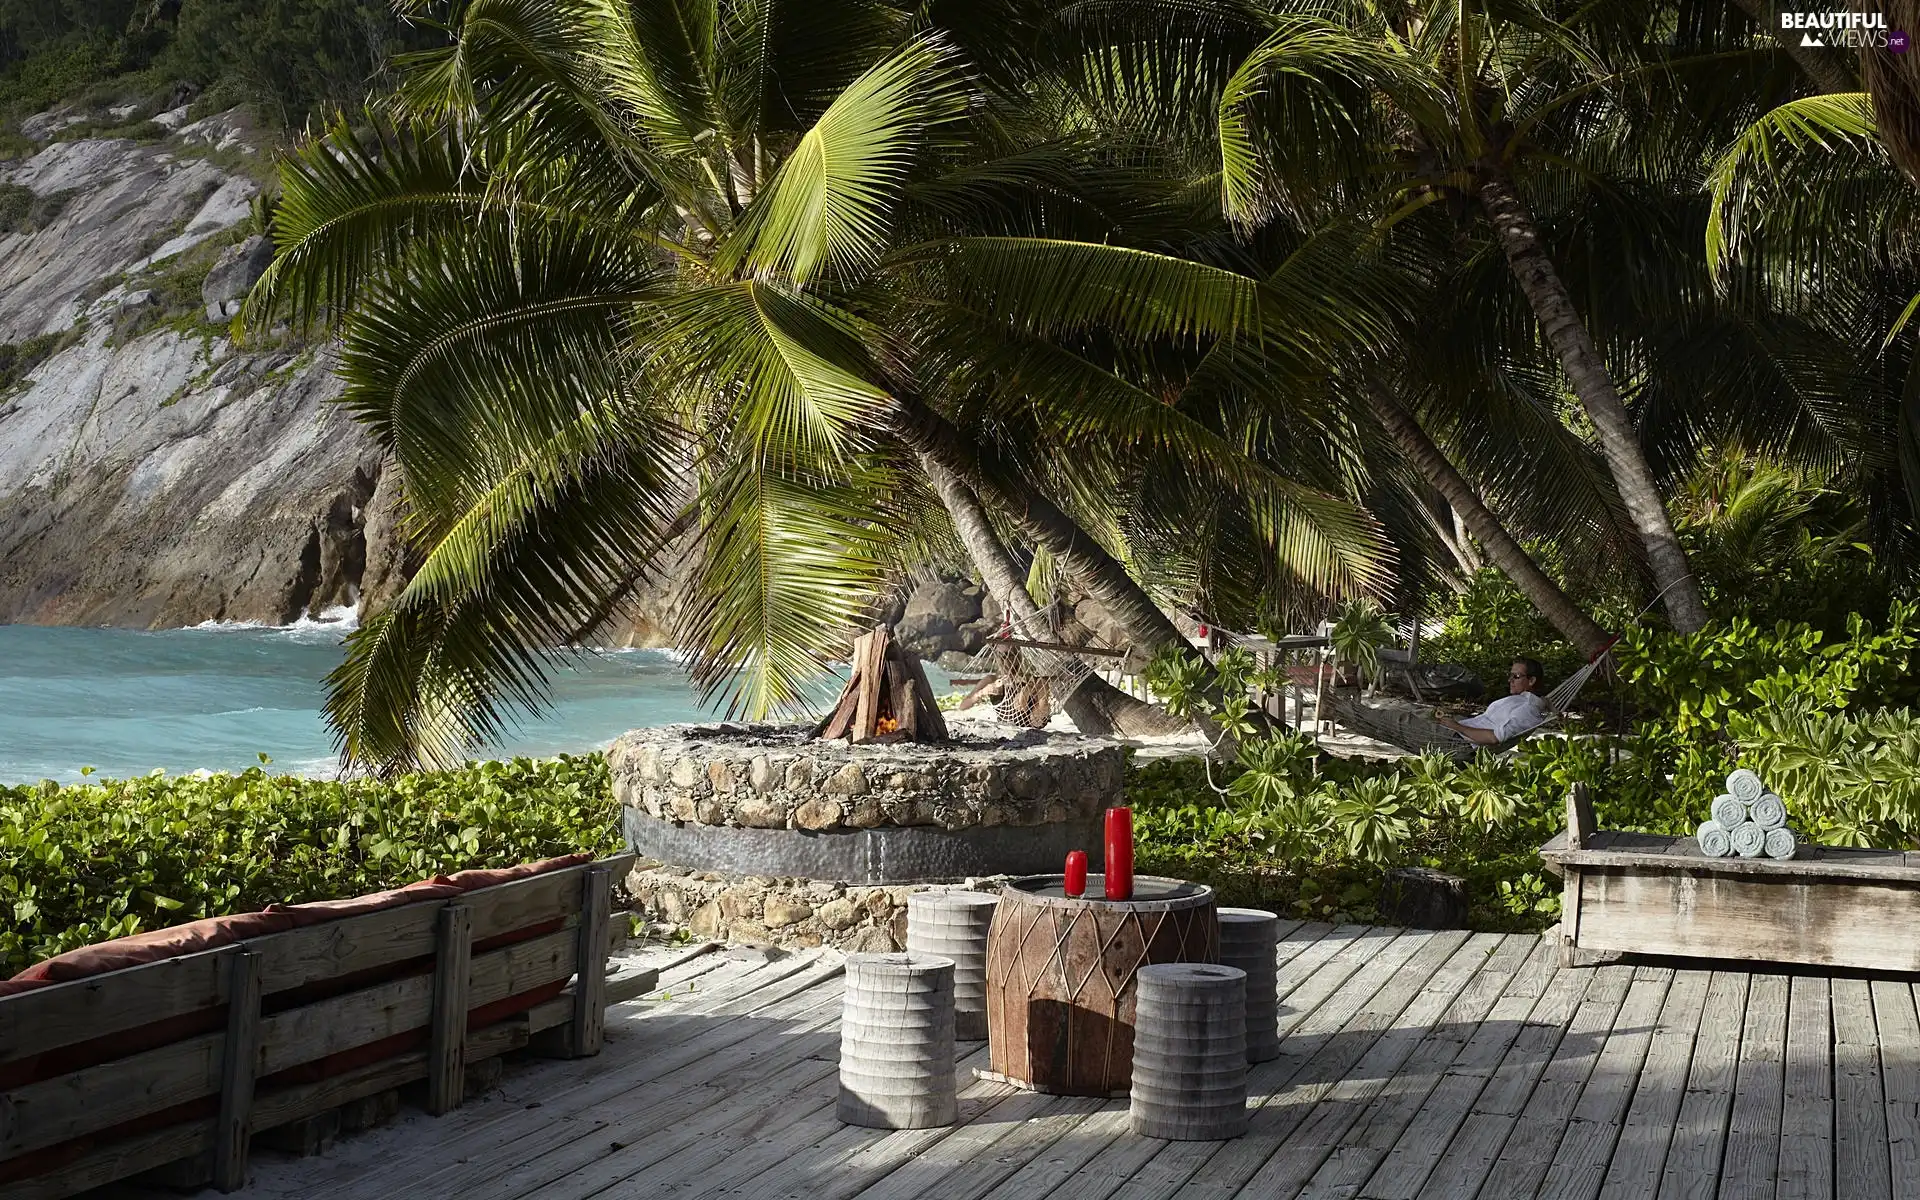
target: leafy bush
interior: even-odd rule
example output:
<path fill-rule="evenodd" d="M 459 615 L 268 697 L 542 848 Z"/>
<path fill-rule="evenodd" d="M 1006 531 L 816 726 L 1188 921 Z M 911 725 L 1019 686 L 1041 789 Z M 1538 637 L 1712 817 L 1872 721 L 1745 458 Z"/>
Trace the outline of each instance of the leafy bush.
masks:
<path fill-rule="evenodd" d="M 506 865 L 576 851 L 607 852 L 617 845 L 615 811 L 605 759 L 595 756 L 491 762 L 393 780 L 325 781 L 270 775 L 257 768 L 237 775 L 149 776 L 101 783 L 0 787 L 0 916 L 0 971 L 10 974 L 38 960 L 89 943 L 207 917 L 256 910 L 271 902 L 291 903 L 353 896 L 453 870 Z"/>
<path fill-rule="evenodd" d="M 1256 732 L 1233 701 L 1257 675 L 1246 657 L 1223 653 L 1211 666 L 1167 656 L 1150 666 L 1149 681 L 1178 713 L 1216 714 L 1234 735 L 1229 761 L 1209 767 L 1152 766 L 1129 781 L 1145 868 L 1213 883 L 1227 898 L 1305 916 L 1373 920 L 1384 867 L 1421 864 L 1466 878 L 1476 928 L 1538 928 L 1558 917 L 1558 891 L 1542 876 L 1536 850 L 1564 824 L 1564 797 L 1576 781 L 1592 788 L 1598 821 L 1609 828 L 1673 835 L 1692 834 L 1734 765 L 1753 767 L 1787 801 L 1796 828 L 1811 841 L 1907 848 L 1920 836 L 1920 717 L 1892 705 L 1911 695 L 1920 647 L 1920 605 L 1894 604 L 1884 631 L 1855 614 L 1838 640 L 1802 623 L 1762 629 L 1740 619 L 1689 637 L 1643 630 L 1618 646 L 1622 694 L 1637 713 L 1631 728 L 1615 735 L 1537 737 L 1504 756 L 1483 753 L 1465 765 L 1435 754 L 1384 762 L 1333 759 L 1296 734 Z"/>

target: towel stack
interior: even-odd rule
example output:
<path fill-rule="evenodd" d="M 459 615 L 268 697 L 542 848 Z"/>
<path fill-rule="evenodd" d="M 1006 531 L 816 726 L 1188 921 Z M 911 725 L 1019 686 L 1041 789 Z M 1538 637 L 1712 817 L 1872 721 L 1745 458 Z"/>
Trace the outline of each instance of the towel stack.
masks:
<path fill-rule="evenodd" d="M 1781 798 L 1767 789 L 1755 773 L 1744 768 L 1735 770 L 1726 778 L 1727 791 L 1714 799 L 1710 819 L 1699 826 L 1697 840 L 1702 854 L 1711 857 L 1737 856 L 1751 858 L 1792 859 L 1796 853 L 1799 839 L 1787 825 L 1787 811 Z"/>

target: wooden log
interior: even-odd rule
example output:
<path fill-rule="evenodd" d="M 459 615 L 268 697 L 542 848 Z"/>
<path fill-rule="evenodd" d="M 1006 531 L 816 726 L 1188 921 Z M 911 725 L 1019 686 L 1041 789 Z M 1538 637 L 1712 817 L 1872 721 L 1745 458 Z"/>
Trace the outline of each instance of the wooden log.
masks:
<path fill-rule="evenodd" d="M 832 711 L 816 732 L 816 737 L 827 741 L 850 736 L 858 704 L 858 675 L 850 677 L 849 682 Z"/>
<path fill-rule="evenodd" d="M 1218 913 L 1220 936 L 1220 963 L 1241 970 L 1246 976 L 1245 1006 L 1247 1055 L 1249 1063 L 1266 1062 L 1279 1056 L 1277 985 L 1277 941 L 1279 918 L 1270 911 L 1242 908 L 1219 908 Z"/>
<path fill-rule="evenodd" d="M 856 643 L 857 704 L 851 732 L 851 741 L 856 744 L 866 742 L 873 737 L 884 684 L 884 663 L 890 639 L 886 627 L 878 626 Z"/>
<path fill-rule="evenodd" d="M 603 1042 L 606 1001 L 606 950 L 610 917 L 612 878 L 605 869 L 591 869 L 582 876 L 582 918 L 579 930 L 569 1051 L 574 1058 L 598 1054 Z"/>
<path fill-rule="evenodd" d="M 471 933 L 470 912 L 464 905 L 449 905 L 441 912 L 439 945 L 435 964 L 430 1041 L 427 1109 L 437 1116 L 461 1104 L 464 1092 L 466 1017 L 469 1006 L 469 978 L 471 966 Z"/>
<path fill-rule="evenodd" d="M 256 954 L 243 952 L 233 957 L 227 1030 L 223 1047 L 220 1104 L 212 1164 L 212 1182 L 221 1192 L 233 1192 L 245 1184 L 262 1021 L 259 960 Z"/>
<path fill-rule="evenodd" d="M 954 963 L 955 1037 L 963 1042 L 987 1039 L 986 988 L 987 943 L 998 897 L 993 894 L 969 891 L 929 891 L 912 894 L 908 902 L 907 952 L 951 959 Z"/>
<path fill-rule="evenodd" d="M 1133 1042 L 1129 1123 L 1135 1134 L 1172 1140 L 1221 1140 L 1241 1136 L 1248 1129 L 1245 972 L 1230 966 L 1199 963 L 1164 963 L 1144 965 L 1138 972 L 1138 1022 Z"/>
<path fill-rule="evenodd" d="M 905 656 L 896 647 L 895 652 L 889 655 L 885 668 L 887 701 L 890 712 L 897 724 L 897 730 L 908 741 L 917 736 L 919 725 L 915 691 L 912 681 L 912 669 L 905 660 Z"/>
<path fill-rule="evenodd" d="M 947 741 L 951 737 L 947 725 L 923 668 L 917 659 L 908 659 L 908 667 L 918 711 L 918 736 L 921 741 Z"/>
<path fill-rule="evenodd" d="M 837 1116 L 844 1123 L 871 1128 L 914 1129 L 951 1125 L 957 1118 L 957 1094 L 954 1068 L 954 965 L 952 959 L 907 953 L 847 955 L 846 986 L 843 1003 Z"/>
<path fill-rule="evenodd" d="M 1466 929 L 1469 907 L 1465 879 L 1427 868 L 1393 868 L 1386 873 L 1382 889 L 1380 909 L 1383 923 L 1423 929 Z"/>
<path fill-rule="evenodd" d="M 1018 879 L 1003 889 L 989 937 L 987 977 L 990 1077 L 1037 1092 L 1115 1097 L 1129 1091 L 1136 1001 L 1135 969 L 1151 962 L 1214 962 L 1219 954 L 1214 892 L 1205 886 L 1150 876 L 1136 877 L 1133 899 L 1113 902 L 1100 898 L 1104 883 L 1100 875 L 1089 876 L 1086 898 L 1066 898 L 1060 874 Z"/>

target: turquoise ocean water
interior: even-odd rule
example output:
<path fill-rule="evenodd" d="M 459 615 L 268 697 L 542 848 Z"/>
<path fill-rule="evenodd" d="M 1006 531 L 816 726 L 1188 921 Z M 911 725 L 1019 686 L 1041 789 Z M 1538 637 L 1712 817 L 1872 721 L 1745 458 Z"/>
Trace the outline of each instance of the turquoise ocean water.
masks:
<path fill-rule="evenodd" d="M 340 640 L 351 624 L 341 619 L 276 628 L 228 624 L 152 632 L 0 625 L 0 783 L 79 779 L 82 765 L 96 768 L 96 777 L 209 769 L 240 770 L 258 764 L 257 753 L 270 755 L 274 771 L 331 776 L 338 766 L 329 732 L 321 719 L 322 679 L 341 659 Z M 576 752 L 600 747 L 630 728 L 701 719 L 707 716 L 669 651 L 618 651 L 572 660 L 554 676 L 554 709 L 524 722 L 510 740 L 485 752 L 492 756 Z"/>

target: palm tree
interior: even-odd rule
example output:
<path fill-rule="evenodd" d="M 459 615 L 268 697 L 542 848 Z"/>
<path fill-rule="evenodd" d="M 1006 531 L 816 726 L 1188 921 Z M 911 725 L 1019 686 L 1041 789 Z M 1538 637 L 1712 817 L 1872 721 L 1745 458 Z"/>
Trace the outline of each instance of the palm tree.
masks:
<path fill-rule="evenodd" d="M 1179 217 L 1161 187 L 1016 85 L 1021 59 L 969 64 L 911 8 L 862 3 L 653 5 L 597 0 L 470 0 L 452 13 L 450 47 L 411 57 L 395 104 L 357 129 L 341 123 L 287 160 L 274 224 L 277 258 L 248 303 L 247 324 L 328 319 L 342 327 L 345 401 L 392 453 L 421 567 L 401 595 L 353 636 L 326 708 L 348 757 L 390 769 L 451 758 L 499 729 L 511 705 L 543 701 L 546 660 L 690 529 L 695 559 L 679 625 L 697 683 L 755 715 L 795 701 L 938 506 L 922 464 L 946 471 L 1032 545 L 1048 551 L 1149 650 L 1185 642 L 1124 563 L 1042 486 L 1062 464 L 1175 459 L 1260 515 L 1267 553 L 1326 586 L 1367 587 L 1383 570 L 1378 542 L 1356 507 L 1278 475 L 1208 424 L 1164 403 L 1086 345 L 1249 340 L 1260 345 L 1268 381 L 1311 376 L 1324 349 L 1369 332 L 1368 312 L 1309 256 L 1262 277 L 1150 249 Z"/>
<path fill-rule="evenodd" d="M 1477 223 L 1492 237 L 1544 343 L 1582 410 L 1675 628 L 1697 630 L 1707 617 L 1634 419 L 1607 357 L 1553 253 L 1554 235 L 1537 216 L 1538 195 L 1567 186 L 1567 167 L 1617 150 L 1623 118 L 1645 116 L 1648 91 L 1672 86 L 1687 63 L 1657 41 L 1659 5 L 1573 6 L 1537 0 L 1498 6 L 1435 0 L 1398 6 L 1352 6 L 1283 8 L 1264 16 L 1265 37 L 1219 89 L 1220 181 L 1224 206 L 1236 218 L 1253 226 L 1281 212 L 1324 206 L 1334 168 L 1351 181 L 1373 181 L 1375 209 L 1388 227 L 1429 205 Z M 1334 192 L 1351 202 L 1356 184 Z"/>

